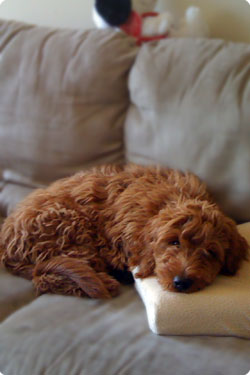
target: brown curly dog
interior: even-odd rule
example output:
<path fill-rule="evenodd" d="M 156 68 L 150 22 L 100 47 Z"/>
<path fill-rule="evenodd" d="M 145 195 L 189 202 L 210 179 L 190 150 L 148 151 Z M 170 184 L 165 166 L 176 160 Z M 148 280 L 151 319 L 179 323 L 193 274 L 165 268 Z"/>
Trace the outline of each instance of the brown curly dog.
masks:
<path fill-rule="evenodd" d="M 164 289 L 181 292 L 195 292 L 212 283 L 218 273 L 233 275 L 238 269 L 242 260 L 246 257 L 248 245 L 246 241 L 237 231 L 236 224 L 223 214 L 207 192 L 204 186 L 195 175 L 162 168 L 129 165 L 124 167 L 114 166 L 106 166 L 79 173 L 71 177 L 57 181 L 46 189 L 36 190 L 21 203 L 15 212 L 6 219 L 1 229 L 0 244 L 2 255 L 2 262 L 8 270 L 15 274 L 32 280 L 38 293 L 54 293 L 101 298 L 106 298 L 117 295 L 119 291 L 119 282 L 111 276 L 112 270 L 132 269 L 139 265 L 139 271 L 135 277 L 144 278 L 155 274 Z"/>

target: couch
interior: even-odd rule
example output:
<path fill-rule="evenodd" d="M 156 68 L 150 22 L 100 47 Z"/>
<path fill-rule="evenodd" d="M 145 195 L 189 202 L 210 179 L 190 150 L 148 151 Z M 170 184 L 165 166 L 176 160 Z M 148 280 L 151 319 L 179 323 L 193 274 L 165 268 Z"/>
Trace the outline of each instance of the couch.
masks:
<path fill-rule="evenodd" d="M 79 170 L 105 163 L 135 162 L 141 164 L 160 164 L 183 170 L 191 170 L 203 179 L 225 212 L 239 222 L 250 222 L 250 45 L 207 39 L 168 39 L 138 48 L 133 40 L 123 34 L 110 31 L 91 30 L 87 31 L 45 28 L 18 22 L 0 20 L 0 210 L 3 219 L 19 201 L 35 188 L 48 185 L 52 181 L 70 175 Z M 5 375 L 138 375 L 146 374 L 211 375 L 245 375 L 250 369 L 250 341 L 238 337 L 180 336 L 158 336 L 149 331 L 144 306 L 134 287 L 125 285 L 120 296 L 110 301 L 102 301 L 52 295 L 36 297 L 30 282 L 13 276 L 0 269 L 0 371 Z"/>

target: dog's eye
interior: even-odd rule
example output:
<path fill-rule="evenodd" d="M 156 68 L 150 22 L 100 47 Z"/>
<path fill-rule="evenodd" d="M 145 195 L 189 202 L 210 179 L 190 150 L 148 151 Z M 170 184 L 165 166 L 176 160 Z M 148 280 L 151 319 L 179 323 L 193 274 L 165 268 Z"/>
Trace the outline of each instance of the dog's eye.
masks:
<path fill-rule="evenodd" d="M 211 249 L 210 250 L 209 248 L 208 253 L 212 258 L 216 259 L 217 258 L 217 254 L 216 251 L 215 251 Z"/>
<path fill-rule="evenodd" d="M 174 246 L 180 246 L 180 244 L 179 240 L 175 239 L 177 240 L 173 240 L 169 242 L 169 245 Z"/>

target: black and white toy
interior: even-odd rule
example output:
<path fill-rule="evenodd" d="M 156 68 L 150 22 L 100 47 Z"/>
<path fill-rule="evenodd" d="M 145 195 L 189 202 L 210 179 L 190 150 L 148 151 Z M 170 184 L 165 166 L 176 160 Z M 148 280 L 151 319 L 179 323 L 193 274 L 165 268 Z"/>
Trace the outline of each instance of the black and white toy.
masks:
<path fill-rule="evenodd" d="M 131 0 L 95 0 L 93 11 L 93 18 L 95 25 L 99 28 L 108 28 L 112 27 L 117 30 L 121 30 L 137 39 L 138 44 L 149 41 L 162 39 L 168 37 L 208 37 L 208 27 L 200 9 L 194 6 L 187 8 L 184 18 L 178 21 L 174 17 L 170 12 L 157 13 L 157 12 L 138 13 L 133 8 Z"/>

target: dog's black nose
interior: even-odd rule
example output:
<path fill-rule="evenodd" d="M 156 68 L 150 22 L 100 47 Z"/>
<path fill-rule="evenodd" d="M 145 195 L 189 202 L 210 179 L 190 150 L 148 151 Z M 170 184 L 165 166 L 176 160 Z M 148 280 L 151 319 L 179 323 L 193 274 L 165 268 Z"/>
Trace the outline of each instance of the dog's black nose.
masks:
<path fill-rule="evenodd" d="M 193 280 L 188 278 L 184 278 L 179 276 L 175 276 L 173 282 L 173 284 L 176 290 L 180 292 L 183 292 L 189 289 L 193 283 Z"/>

